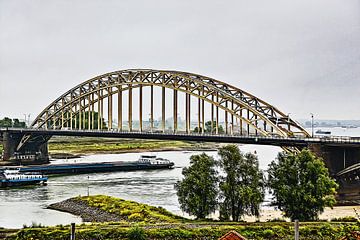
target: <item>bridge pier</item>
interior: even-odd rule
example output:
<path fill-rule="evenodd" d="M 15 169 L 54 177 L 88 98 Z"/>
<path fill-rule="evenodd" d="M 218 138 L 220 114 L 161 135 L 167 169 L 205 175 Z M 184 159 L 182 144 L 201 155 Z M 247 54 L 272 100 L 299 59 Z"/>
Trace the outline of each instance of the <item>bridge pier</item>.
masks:
<path fill-rule="evenodd" d="M 4 161 L 8 161 L 10 160 L 13 155 L 14 157 L 15 150 L 17 145 L 20 141 L 20 139 L 18 139 L 12 134 L 8 132 L 4 132 L 3 135 L 3 154 L 2 152 L 3 159 Z"/>
<path fill-rule="evenodd" d="M 336 179 L 339 185 L 337 200 L 342 204 L 349 204 L 353 203 L 360 204 L 360 175 L 359 177 L 360 170 L 350 171 L 348 173 L 338 174 L 342 172 L 347 169 L 351 169 L 360 164 L 360 145 L 347 145 L 347 146 L 335 144 L 324 144 L 310 144 L 308 147 L 310 150 L 323 159 L 326 165 L 329 170 L 330 175 Z"/>
<path fill-rule="evenodd" d="M 328 168 L 331 175 L 335 175 L 340 171 L 344 169 L 360 162 L 360 146 L 356 145 L 352 146 L 351 145 L 347 146 L 341 145 L 341 146 L 333 144 L 310 144 L 309 149 L 324 160 L 325 163 Z"/>
<path fill-rule="evenodd" d="M 8 131 L 4 131 L 2 135 L 2 141 L 3 147 L 2 160 L 8 164 L 41 164 L 49 162 L 48 145 L 47 140 L 49 139 L 40 138 L 39 141 L 33 141 L 18 151 L 17 149 L 22 139 L 25 134 L 19 133 L 15 133 Z"/>

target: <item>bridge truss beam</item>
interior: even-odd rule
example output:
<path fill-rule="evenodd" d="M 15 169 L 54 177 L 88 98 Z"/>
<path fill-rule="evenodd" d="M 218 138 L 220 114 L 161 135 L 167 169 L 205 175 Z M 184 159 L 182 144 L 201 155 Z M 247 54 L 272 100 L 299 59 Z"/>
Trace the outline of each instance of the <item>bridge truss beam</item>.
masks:
<path fill-rule="evenodd" d="M 75 87 L 62 95 L 42 111 L 32 124 L 32 128 L 59 129 L 104 129 L 111 130 L 116 128 L 122 131 L 125 127 L 130 131 L 153 131 L 160 130 L 165 132 L 167 127 L 166 116 L 171 116 L 166 110 L 170 102 L 165 89 L 172 89 L 172 131 L 175 132 L 179 131 L 179 93 L 185 94 L 185 132 L 190 133 L 193 129 L 192 123 L 194 111 L 192 111 L 192 107 L 197 105 L 197 131 L 204 134 L 206 129 L 205 123 L 207 118 L 211 123 L 210 132 L 217 135 L 222 127 L 226 134 L 236 134 L 246 135 L 253 134 L 287 136 L 309 136 L 307 132 L 298 124 L 273 106 L 258 98 L 244 91 L 225 83 L 208 77 L 184 72 L 135 69 L 108 73 L 89 80 Z M 161 88 L 161 124 L 155 128 L 154 121 L 154 88 Z M 139 89 L 138 110 L 138 128 L 134 129 L 133 97 L 135 89 Z M 150 111 L 149 128 L 145 129 L 143 123 L 143 101 L 150 102 Z M 150 101 L 146 101 L 143 90 L 150 88 Z M 128 108 L 127 124 L 124 124 L 123 111 Z M 114 109 L 117 109 L 117 127 L 114 126 Z M 118 99 L 116 108 L 114 108 L 114 95 Z M 122 98 L 126 93 L 128 97 L 127 104 Z M 107 114 L 103 114 L 105 102 L 107 106 Z M 206 108 L 210 104 L 210 115 Z M 219 111 L 224 113 L 220 119 Z M 192 99 L 197 99 L 197 104 Z"/>

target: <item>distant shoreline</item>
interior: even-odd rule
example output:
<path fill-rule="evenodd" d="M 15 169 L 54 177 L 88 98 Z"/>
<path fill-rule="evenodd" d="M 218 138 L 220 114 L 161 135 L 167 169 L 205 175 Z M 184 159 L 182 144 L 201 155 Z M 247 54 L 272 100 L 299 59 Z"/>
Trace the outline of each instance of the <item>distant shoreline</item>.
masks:
<path fill-rule="evenodd" d="M 217 151 L 217 150 L 206 148 L 199 149 L 187 148 L 162 148 L 158 149 L 139 149 L 121 150 L 109 152 L 110 151 L 100 151 L 88 152 L 84 154 L 80 154 L 62 153 L 50 153 L 49 155 L 51 156 L 50 160 L 53 159 L 67 159 L 80 158 L 85 156 L 103 154 L 116 154 L 133 153 L 154 152 L 164 152 L 168 151 L 187 152 L 195 152 L 199 151 L 208 152 L 212 152 Z"/>

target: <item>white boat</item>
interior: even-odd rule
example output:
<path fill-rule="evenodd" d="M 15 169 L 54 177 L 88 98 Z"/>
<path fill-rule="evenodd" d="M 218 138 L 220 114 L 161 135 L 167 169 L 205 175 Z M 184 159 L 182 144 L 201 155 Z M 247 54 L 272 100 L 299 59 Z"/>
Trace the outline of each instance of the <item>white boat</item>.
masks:
<path fill-rule="evenodd" d="M 149 165 L 160 165 L 169 166 L 167 167 L 172 168 L 174 165 L 174 163 L 167 159 L 161 158 L 159 158 L 154 155 L 141 155 L 138 160 L 137 162 L 138 164 Z"/>
<path fill-rule="evenodd" d="M 22 172 L 21 173 L 19 168 L 6 168 L 1 170 L 0 171 L 0 187 L 8 187 L 26 185 L 38 184 L 38 183 L 42 184 L 46 184 L 48 177 L 45 176 L 40 173 Z"/>

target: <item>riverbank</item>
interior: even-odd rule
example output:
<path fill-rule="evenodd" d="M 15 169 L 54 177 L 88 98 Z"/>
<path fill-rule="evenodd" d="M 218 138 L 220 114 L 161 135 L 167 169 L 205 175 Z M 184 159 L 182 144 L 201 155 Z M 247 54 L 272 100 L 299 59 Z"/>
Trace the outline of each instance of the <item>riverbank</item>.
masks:
<path fill-rule="evenodd" d="M 92 223 L 77 225 L 76 239 L 129 239 L 129 233 L 136 232 L 150 240 L 171 239 L 216 239 L 233 229 L 249 239 L 293 239 L 293 223 L 285 222 L 257 222 L 251 223 L 239 222 L 199 221 L 187 219 L 177 216 L 161 208 L 101 195 L 72 198 L 49 206 L 50 208 L 79 214 L 86 219 L 91 221 Z M 359 231 L 359 226 L 357 222 L 310 222 L 300 224 L 300 233 L 301 239 L 328 240 L 339 239 L 354 230 Z M 7 238 L 20 240 L 33 238 L 40 240 L 50 239 L 57 240 L 69 238 L 69 226 L 64 226 L 60 225 L 53 227 L 44 227 L 34 226 L 30 228 L 25 228 Z"/>
<path fill-rule="evenodd" d="M 57 137 L 53 137 L 49 142 L 49 153 L 52 159 L 67 159 L 86 155 L 111 153 L 115 154 L 137 152 L 169 151 L 204 151 L 217 150 L 221 144 L 215 143 L 188 142 L 186 141 L 170 141 L 152 140 L 130 139 L 95 138 Z"/>
<path fill-rule="evenodd" d="M 47 208 L 70 213 L 82 218 L 84 222 L 102 222 L 125 221 L 129 222 L 132 218 L 128 219 L 128 213 L 134 213 L 139 214 L 136 219 L 137 221 L 142 220 L 149 222 L 149 219 L 145 219 L 142 212 L 136 212 L 140 209 L 147 209 L 148 205 L 116 198 L 98 195 L 99 196 L 85 197 L 81 197 L 71 198 L 57 203 L 51 204 Z M 357 217 L 356 213 L 360 213 L 360 206 L 338 206 L 331 208 L 325 208 L 324 212 L 319 217 L 320 221 L 333 221 L 337 219 L 354 219 Z M 253 216 L 245 216 L 243 221 L 251 223 L 252 222 L 267 222 L 272 221 L 275 219 L 283 221 L 290 221 L 288 218 L 284 218 L 281 211 L 266 208 L 261 210 L 259 219 Z M 183 221 L 193 221 L 190 219 L 184 218 L 171 213 L 160 207 L 162 213 L 166 213 L 167 216 L 173 217 L 173 219 L 166 219 L 166 222 L 176 222 L 180 219 Z M 116 208 L 127 209 L 127 211 L 113 214 L 119 210 Z M 212 215 L 210 218 L 217 219 L 217 215 Z M 149 207 L 152 211 L 157 209 L 154 207 Z M 160 222 L 157 218 L 155 222 Z"/>
<path fill-rule="evenodd" d="M 96 196 L 80 197 L 71 198 L 57 203 L 51 204 L 46 208 L 70 213 L 81 217 L 84 222 L 116 222 L 123 221 L 133 223 L 137 222 L 158 223 L 165 223 L 185 221 L 188 219 L 175 215 L 160 207 L 155 207 L 140 203 L 102 195 L 94 195 Z"/>

